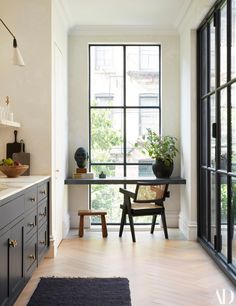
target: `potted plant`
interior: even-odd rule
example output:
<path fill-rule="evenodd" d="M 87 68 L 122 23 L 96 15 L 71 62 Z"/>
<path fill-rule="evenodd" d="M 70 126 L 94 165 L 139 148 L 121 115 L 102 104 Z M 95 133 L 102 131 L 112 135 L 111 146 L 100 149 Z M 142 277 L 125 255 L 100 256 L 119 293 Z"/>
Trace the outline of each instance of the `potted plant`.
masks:
<path fill-rule="evenodd" d="M 170 177 L 173 171 L 173 161 L 178 151 L 176 147 L 176 143 L 177 139 L 172 136 L 161 136 L 156 133 L 150 129 L 147 129 L 148 132 L 142 144 L 144 149 L 148 152 L 149 156 L 153 159 L 156 159 L 152 166 L 153 171 L 156 177 L 161 178 L 166 178 Z"/>

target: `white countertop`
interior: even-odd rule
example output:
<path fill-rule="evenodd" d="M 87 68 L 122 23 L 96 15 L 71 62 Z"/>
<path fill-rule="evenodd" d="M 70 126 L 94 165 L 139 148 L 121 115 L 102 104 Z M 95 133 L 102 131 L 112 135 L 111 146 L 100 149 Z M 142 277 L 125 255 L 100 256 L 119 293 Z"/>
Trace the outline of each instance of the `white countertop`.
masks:
<path fill-rule="evenodd" d="M 0 176 L 0 200 L 2 200 L 23 190 L 35 184 L 37 184 L 47 179 L 51 177 L 47 176 L 20 176 L 16 178 L 8 178 L 5 176 Z"/>

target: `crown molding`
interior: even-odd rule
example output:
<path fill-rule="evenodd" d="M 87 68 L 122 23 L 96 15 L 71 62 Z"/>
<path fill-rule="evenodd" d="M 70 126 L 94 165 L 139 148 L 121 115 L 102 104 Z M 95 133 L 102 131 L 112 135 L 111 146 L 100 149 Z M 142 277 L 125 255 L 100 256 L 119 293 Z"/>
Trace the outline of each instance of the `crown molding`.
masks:
<path fill-rule="evenodd" d="M 150 25 L 145 26 L 135 25 L 131 26 L 109 25 L 79 25 L 74 27 L 69 31 L 69 35 L 74 36 L 82 36 L 97 35 L 106 36 L 111 35 L 115 36 L 122 35 L 150 35 L 148 36 L 155 35 L 161 35 L 165 36 L 172 35 L 178 35 L 178 33 L 177 29 L 163 29 L 153 26 L 148 26 Z"/>
<path fill-rule="evenodd" d="M 185 1 L 175 21 L 174 25 L 176 29 L 178 29 L 180 25 L 187 15 L 191 5 L 192 5 L 193 0 L 185 0 Z"/>
<path fill-rule="evenodd" d="M 183 17 L 180 21 L 178 25 L 178 31 L 179 33 L 183 32 L 186 28 L 194 29 L 194 30 L 198 28 L 199 25 L 207 13 L 211 8 L 215 2 L 215 0 L 208 0 L 196 1 L 192 0 L 185 13 Z"/>

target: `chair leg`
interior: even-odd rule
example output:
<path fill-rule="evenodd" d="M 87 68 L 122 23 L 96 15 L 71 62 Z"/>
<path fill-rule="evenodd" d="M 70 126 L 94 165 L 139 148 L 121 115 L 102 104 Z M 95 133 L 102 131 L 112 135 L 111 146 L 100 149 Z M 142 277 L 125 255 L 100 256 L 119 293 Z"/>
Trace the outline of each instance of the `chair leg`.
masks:
<path fill-rule="evenodd" d="M 134 229 L 133 217 L 132 216 L 130 213 L 128 213 L 130 226 L 132 238 L 133 242 L 137 242 L 136 241 Z"/>
<path fill-rule="evenodd" d="M 153 215 L 151 229 L 150 233 L 153 234 L 155 227 L 157 215 Z"/>
<path fill-rule="evenodd" d="M 84 216 L 82 215 L 80 215 L 79 230 L 79 237 L 83 237 L 84 229 Z"/>
<path fill-rule="evenodd" d="M 103 239 L 104 237 L 105 239 L 108 235 L 107 233 L 107 229 L 105 215 L 101 215 L 102 230 Z"/>
<path fill-rule="evenodd" d="M 121 222 L 120 224 L 119 237 L 122 237 L 123 231 L 124 226 L 126 222 L 126 209 L 123 208 L 122 211 Z"/>
<path fill-rule="evenodd" d="M 166 223 L 165 212 L 161 215 L 163 227 L 166 240 L 167 239 L 168 239 L 167 224 Z"/>

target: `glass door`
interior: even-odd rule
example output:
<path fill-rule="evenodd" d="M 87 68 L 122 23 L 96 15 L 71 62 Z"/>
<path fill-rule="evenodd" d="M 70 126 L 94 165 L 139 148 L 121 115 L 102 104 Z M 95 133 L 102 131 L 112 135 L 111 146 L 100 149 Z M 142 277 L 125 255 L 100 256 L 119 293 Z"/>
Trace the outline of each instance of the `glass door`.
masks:
<path fill-rule="evenodd" d="M 224 0 L 216 4 L 198 30 L 198 134 L 198 210 L 199 242 L 205 246 L 209 253 L 227 274 L 236 281 L 236 184 L 236 0 Z"/>

